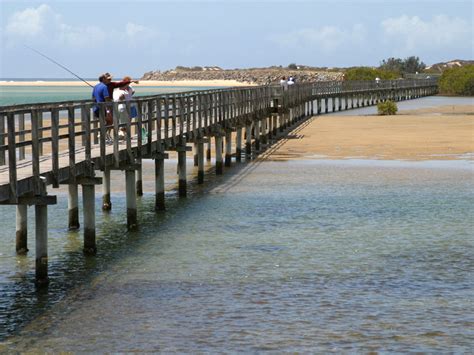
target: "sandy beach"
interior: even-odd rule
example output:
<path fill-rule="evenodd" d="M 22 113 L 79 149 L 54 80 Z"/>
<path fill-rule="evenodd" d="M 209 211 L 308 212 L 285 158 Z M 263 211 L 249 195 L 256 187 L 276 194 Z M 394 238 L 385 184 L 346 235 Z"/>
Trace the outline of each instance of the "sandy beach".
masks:
<path fill-rule="evenodd" d="M 252 84 L 248 83 L 239 82 L 235 80 L 194 80 L 172 81 L 141 80 L 140 80 L 138 85 L 146 87 L 153 86 L 183 87 L 193 86 L 191 87 L 217 87 L 252 86 Z M 82 86 L 87 85 L 81 81 L 0 81 L 0 86 L 50 86 L 54 87 L 67 86 Z M 98 83 L 97 81 L 88 81 L 92 86 Z M 121 81 L 121 78 L 115 78 L 113 80 Z"/>
<path fill-rule="evenodd" d="M 396 116 L 328 116 L 324 115 L 313 117 L 297 128 L 264 155 L 264 159 L 272 160 L 339 159 L 420 160 L 439 160 L 474 159 L 474 104 L 464 106 L 446 106 L 414 110 L 400 111 Z"/>

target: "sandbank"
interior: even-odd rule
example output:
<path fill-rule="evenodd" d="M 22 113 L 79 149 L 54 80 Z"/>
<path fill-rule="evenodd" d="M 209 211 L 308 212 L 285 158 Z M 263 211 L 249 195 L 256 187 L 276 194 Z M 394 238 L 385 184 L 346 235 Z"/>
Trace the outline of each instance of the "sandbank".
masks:
<path fill-rule="evenodd" d="M 474 160 L 474 105 L 456 106 L 445 106 L 406 111 L 401 111 L 395 116 L 343 116 L 327 115 L 315 116 L 306 121 L 264 154 L 263 159 L 280 161 L 293 160 L 332 159 L 364 159 L 421 161 L 422 160 Z"/>
<path fill-rule="evenodd" d="M 233 80 L 194 80 L 172 81 L 139 80 L 139 84 L 133 84 L 146 87 L 151 86 L 183 87 L 223 87 L 246 86 L 253 86 L 253 84 L 240 82 Z M 0 81 L 0 87 L 3 86 L 58 86 L 58 87 L 65 86 L 83 86 L 88 85 L 81 81 Z M 98 83 L 97 81 L 88 81 L 92 86 Z M 114 78 L 114 80 L 119 80 L 122 78 Z"/>

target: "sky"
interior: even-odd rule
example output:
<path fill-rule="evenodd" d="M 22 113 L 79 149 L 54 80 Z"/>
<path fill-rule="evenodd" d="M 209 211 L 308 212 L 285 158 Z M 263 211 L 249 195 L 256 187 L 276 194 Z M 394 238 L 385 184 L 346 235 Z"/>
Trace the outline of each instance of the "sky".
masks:
<path fill-rule="evenodd" d="M 15 0 L 0 0 L 0 78 L 74 78 L 71 74 L 28 48 L 32 48 L 53 59 L 81 77 L 94 78 L 106 71 L 117 77 L 129 75 L 139 79 L 145 72 L 169 70 L 178 66 L 219 66 L 224 69 L 262 67 L 277 65 L 286 66 L 291 63 L 321 67 L 378 66 L 382 60 L 392 57 L 403 59 L 415 55 L 427 65 L 457 59 L 473 60 L 474 56 L 473 0 L 353 0 L 273 1 L 257 0 L 225 1 L 95 0 L 43 0 L 37 1 Z"/>

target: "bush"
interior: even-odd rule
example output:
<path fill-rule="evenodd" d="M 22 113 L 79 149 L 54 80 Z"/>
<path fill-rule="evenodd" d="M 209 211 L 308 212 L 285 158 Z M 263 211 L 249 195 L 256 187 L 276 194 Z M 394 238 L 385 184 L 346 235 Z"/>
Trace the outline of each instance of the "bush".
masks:
<path fill-rule="evenodd" d="M 453 95 L 457 95 L 474 96 L 474 65 L 466 65 L 466 66 L 454 68 L 446 69 L 442 74 L 438 82 L 440 94 Z"/>
<path fill-rule="evenodd" d="M 349 69 L 345 73 L 345 80 L 375 80 L 377 77 L 384 80 L 389 80 L 396 79 L 400 76 L 395 72 L 388 71 L 367 67 L 358 67 Z"/>
<path fill-rule="evenodd" d="M 378 103 L 377 106 L 378 115 L 395 115 L 398 110 L 396 103 L 390 100 L 386 100 L 388 101 Z"/>
<path fill-rule="evenodd" d="M 296 64 L 294 63 L 292 63 L 288 65 L 288 69 L 295 70 L 299 69 L 298 68 Z"/>

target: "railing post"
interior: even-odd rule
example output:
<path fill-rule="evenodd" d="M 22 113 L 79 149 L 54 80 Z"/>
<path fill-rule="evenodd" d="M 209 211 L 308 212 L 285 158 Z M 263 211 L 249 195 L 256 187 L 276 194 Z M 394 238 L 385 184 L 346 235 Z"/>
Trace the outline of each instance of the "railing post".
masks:
<path fill-rule="evenodd" d="M 1 114 L 0 117 L 0 146 L 4 146 L 5 144 L 5 115 Z M 6 151 L 3 149 L 1 149 L 0 152 L 0 166 L 5 165 L 6 159 Z"/>

